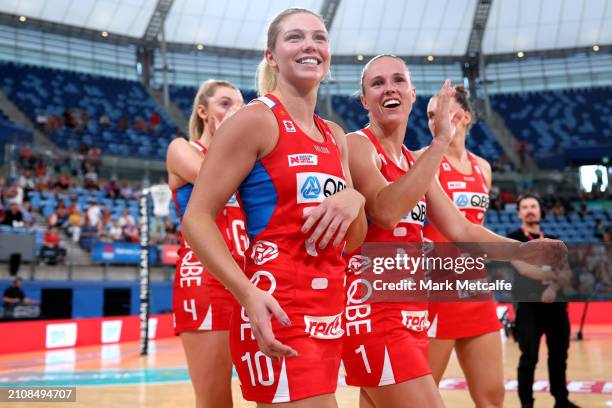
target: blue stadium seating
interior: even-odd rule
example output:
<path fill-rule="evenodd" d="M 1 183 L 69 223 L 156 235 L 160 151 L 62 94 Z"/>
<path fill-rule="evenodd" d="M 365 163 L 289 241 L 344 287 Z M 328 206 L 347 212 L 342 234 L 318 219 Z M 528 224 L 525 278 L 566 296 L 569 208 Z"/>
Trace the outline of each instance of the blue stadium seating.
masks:
<path fill-rule="evenodd" d="M 417 97 L 410 116 L 410 120 L 407 133 L 404 142 L 407 147 L 412 150 L 416 150 L 429 145 L 431 141 L 431 135 L 428 127 L 427 112 L 427 105 L 429 98 L 423 97 Z M 476 123 L 472 128 L 469 135 L 466 139 L 467 148 L 476 154 L 488 160 L 494 160 L 500 157 L 502 150 L 491 131 L 484 123 Z M 358 97 L 354 96 L 335 95 L 332 98 L 333 109 L 342 117 L 347 127 L 346 131 L 355 131 L 365 126 L 368 122 L 368 117 Z"/>
<path fill-rule="evenodd" d="M 77 150 L 81 144 L 96 145 L 105 153 L 112 155 L 164 159 L 167 145 L 176 131 L 176 127 L 161 109 L 158 109 L 142 85 L 137 82 L 47 68 L 9 63 L 0 63 L 0 85 L 9 98 L 34 121 L 39 111 L 59 118 L 66 109 L 77 108 L 88 113 L 90 120 L 87 128 L 82 132 L 67 128 L 62 128 L 49 136 L 59 147 Z M 132 124 L 135 118 L 141 116 L 148 125 L 148 119 L 154 110 L 160 114 L 160 125 L 157 133 L 144 134 L 130 127 L 127 131 L 119 131 L 115 125 L 124 114 Z M 105 113 L 111 118 L 111 126 L 106 129 L 100 128 L 98 120 Z"/>
<path fill-rule="evenodd" d="M 567 160 L 583 161 L 596 160 L 612 155 L 612 87 L 533 92 L 491 95 L 491 106 L 500 113 L 508 126 L 519 139 L 529 141 L 533 157 L 544 167 L 562 168 Z"/>

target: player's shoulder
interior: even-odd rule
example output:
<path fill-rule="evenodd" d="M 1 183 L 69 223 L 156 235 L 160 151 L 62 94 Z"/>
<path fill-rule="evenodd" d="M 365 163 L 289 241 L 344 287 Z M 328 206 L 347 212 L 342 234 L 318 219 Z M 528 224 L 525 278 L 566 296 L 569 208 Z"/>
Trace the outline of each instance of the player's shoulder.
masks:
<path fill-rule="evenodd" d="M 478 164 L 481 168 L 482 169 L 486 171 L 491 172 L 491 166 L 489 162 L 484 158 L 472 152 L 469 153 L 475 158 L 475 159 Z"/>

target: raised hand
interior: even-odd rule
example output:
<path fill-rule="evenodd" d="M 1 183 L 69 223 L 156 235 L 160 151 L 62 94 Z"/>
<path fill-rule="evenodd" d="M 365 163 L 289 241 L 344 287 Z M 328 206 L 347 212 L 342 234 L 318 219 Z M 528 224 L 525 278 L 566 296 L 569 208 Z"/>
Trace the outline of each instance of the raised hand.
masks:
<path fill-rule="evenodd" d="M 324 249 L 335 235 L 333 246 L 336 247 L 341 243 L 346 234 L 349 227 L 358 215 L 361 208 L 364 204 L 365 198 L 353 188 L 346 188 L 322 201 L 318 206 L 309 208 L 304 213 L 304 222 L 302 228 L 302 232 L 307 234 L 316 223 L 316 227 L 307 240 L 307 247 L 314 247 L 318 243 L 318 248 Z"/>
<path fill-rule="evenodd" d="M 450 100 L 455 94 L 455 90 L 452 86 L 450 80 L 446 80 L 440 91 L 436 97 L 436 102 L 434 114 L 434 124 L 433 128 L 434 132 L 433 136 L 434 140 L 438 140 L 446 143 L 450 143 L 454 135 L 454 125 L 457 123 L 452 123 L 449 110 Z"/>

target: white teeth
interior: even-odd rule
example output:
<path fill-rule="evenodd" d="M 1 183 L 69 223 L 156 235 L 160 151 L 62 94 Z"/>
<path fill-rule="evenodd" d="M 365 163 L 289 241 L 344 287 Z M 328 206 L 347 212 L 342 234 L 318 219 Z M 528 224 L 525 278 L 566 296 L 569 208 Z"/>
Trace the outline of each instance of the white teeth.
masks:
<path fill-rule="evenodd" d="M 299 63 L 302 64 L 310 64 L 317 65 L 318 63 L 318 61 L 316 59 L 312 58 L 306 58 L 299 60 Z"/>
<path fill-rule="evenodd" d="M 398 106 L 400 105 L 400 101 L 396 99 L 392 99 L 385 101 L 383 104 L 384 107 L 394 106 Z"/>

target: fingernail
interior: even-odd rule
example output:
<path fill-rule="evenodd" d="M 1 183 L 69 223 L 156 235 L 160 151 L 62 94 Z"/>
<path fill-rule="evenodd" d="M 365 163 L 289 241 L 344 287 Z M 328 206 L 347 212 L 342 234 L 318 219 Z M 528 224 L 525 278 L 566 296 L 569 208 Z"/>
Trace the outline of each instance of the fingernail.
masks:
<path fill-rule="evenodd" d="M 291 324 L 291 321 L 286 317 L 282 319 L 282 321 L 283 325 L 288 326 L 292 325 Z"/>

